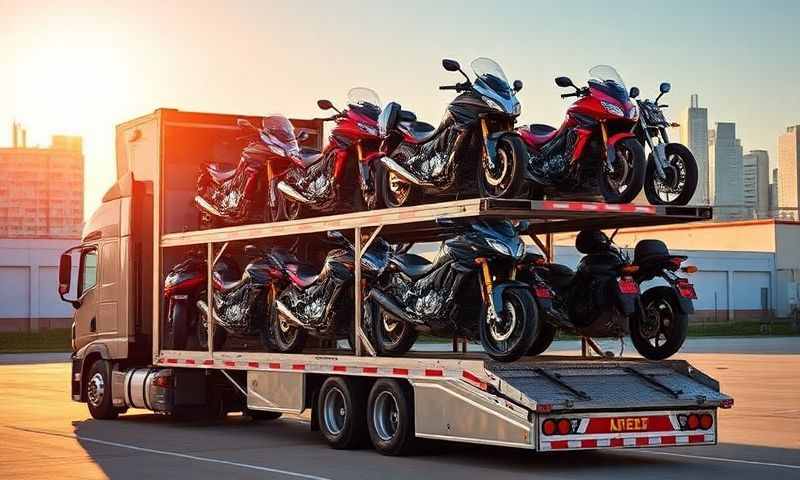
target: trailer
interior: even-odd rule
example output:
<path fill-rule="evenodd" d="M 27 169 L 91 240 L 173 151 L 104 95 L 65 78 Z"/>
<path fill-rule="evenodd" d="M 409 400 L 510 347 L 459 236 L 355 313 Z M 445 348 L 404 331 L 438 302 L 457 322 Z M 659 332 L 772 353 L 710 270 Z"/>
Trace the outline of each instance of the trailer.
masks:
<path fill-rule="evenodd" d="M 93 416 L 109 419 L 131 407 L 178 415 L 199 411 L 217 415 L 239 410 L 257 419 L 274 419 L 285 413 L 311 412 L 311 428 L 320 429 L 326 441 L 336 448 L 352 448 L 368 437 L 379 452 L 393 455 L 407 453 L 417 437 L 523 448 L 542 451 L 717 444 L 717 409 L 731 407 L 734 399 L 720 392 L 719 383 L 682 360 L 650 361 L 634 358 L 608 358 L 591 339 L 582 339 L 582 356 L 537 356 L 510 363 L 497 363 L 479 352 L 470 352 L 454 338 L 452 352 L 410 352 L 402 357 L 375 356 L 375 348 L 361 329 L 361 262 L 355 261 L 354 347 L 352 351 L 323 343 L 298 354 L 281 354 L 261 350 L 245 344 L 215 352 L 213 322 L 208 323 L 208 350 L 163 348 L 163 276 L 185 249 L 203 248 L 207 258 L 210 317 L 213 313 L 211 269 L 216 259 L 233 243 L 254 242 L 338 230 L 353 230 L 356 259 L 378 235 L 389 243 L 436 242 L 454 233 L 436 219 L 448 218 L 528 220 L 531 240 L 552 257 L 552 234 L 591 228 L 624 228 L 702 221 L 713 217 L 710 207 L 680 207 L 565 201 L 467 199 L 395 209 L 357 212 L 285 222 L 255 224 L 203 230 L 185 227 L 193 221 L 186 201 L 193 192 L 188 171 L 198 167 L 196 155 L 232 138 L 235 116 L 161 110 L 117 127 L 117 164 L 122 174 L 86 227 L 81 244 L 62 257 L 60 279 L 62 296 L 70 291 L 71 255 L 78 256 L 77 292 L 73 330 L 72 400 L 87 402 Z M 317 143 L 321 136 L 321 126 L 308 121 L 302 126 L 318 129 Z"/>

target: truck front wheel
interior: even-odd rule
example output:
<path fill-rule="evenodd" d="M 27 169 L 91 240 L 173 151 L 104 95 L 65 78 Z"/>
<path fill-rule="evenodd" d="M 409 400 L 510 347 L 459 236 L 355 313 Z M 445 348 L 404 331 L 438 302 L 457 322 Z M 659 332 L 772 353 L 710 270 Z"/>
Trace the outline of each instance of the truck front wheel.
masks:
<path fill-rule="evenodd" d="M 91 416 L 96 419 L 115 419 L 118 415 L 118 410 L 112 405 L 112 397 L 111 366 L 109 362 L 101 359 L 94 362 L 91 367 L 84 387 L 88 406 Z"/>

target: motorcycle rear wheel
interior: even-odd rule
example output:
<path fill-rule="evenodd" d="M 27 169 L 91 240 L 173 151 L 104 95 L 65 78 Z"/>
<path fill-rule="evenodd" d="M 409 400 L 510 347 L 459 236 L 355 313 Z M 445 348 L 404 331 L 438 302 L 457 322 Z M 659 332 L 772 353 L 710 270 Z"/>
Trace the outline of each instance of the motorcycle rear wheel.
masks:
<path fill-rule="evenodd" d="M 502 299 L 504 306 L 502 318 L 491 322 L 487 322 L 488 306 L 483 306 L 479 321 L 479 327 L 481 343 L 486 353 L 495 360 L 503 362 L 512 362 L 523 356 L 529 351 L 541 332 L 541 321 L 532 294 L 527 290 L 520 288 L 508 288 L 503 291 Z"/>
<path fill-rule="evenodd" d="M 409 351 L 413 346 L 417 339 L 417 333 L 413 326 L 404 321 L 396 319 L 384 312 L 378 307 L 377 321 L 375 323 L 375 330 L 377 342 L 377 347 L 379 354 L 390 356 L 398 356 L 403 355 Z"/>
<path fill-rule="evenodd" d="M 644 311 L 631 316 L 630 334 L 633 345 L 642 356 L 650 360 L 663 360 L 678 352 L 685 341 L 688 330 L 688 315 L 681 312 L 674 299 L 674 292 L 670 287 L 658 286 L 647 290 L 642 295 L 641 301 Z M 647 322 L 658 321 L 655 332 Z"/>
<path fill-rule="evenodd" d="M 388 169 L 386 166 L 379 162 L 376 169 L 375 179 L 376 185 L 376 208 L 396 208 L 413 205 L 419 202 L 420 190 L 415 186 L 403 181 Z"/>
<path fill-rule="evenodd" d="M 626 138 L 615 144 L 615 178 L 610 178 L 608 172 L 603 172 L 599 182 L 602 195 L 607 203 L 629 203 L 633 201 L 643 188 L 646 169 L 646 160 L 643 146 L 634 138 Z"/>
<path fill-rule="evenodd" d="M 666 179 L 662 180 L 657 175 L 654 157 L 652 153 L 648 156 L 644 190 L 649 203 L 655 205 L 685 205 L 690 202 L 696 190 L 698 182 L 698 169 L 696 161 L 690 150 L 682 144 L 670 143 L 665 146 L 665 154 L 668 164 L 666 175 Z M 668 198 L 671 193 L 674 198 Z"/>
<path fill-rule="evenodd" d="M 525 187 L 524 172 L 528 156 L 527 150 L 521 138 L 517 135 L 508 134 L 501 137 L 498 141 L 496 151 L 497 172 L 490 172 L 485 166 L 477 169 L 477 180 L 480 196 L 494 198 L 522 198 Z"/>

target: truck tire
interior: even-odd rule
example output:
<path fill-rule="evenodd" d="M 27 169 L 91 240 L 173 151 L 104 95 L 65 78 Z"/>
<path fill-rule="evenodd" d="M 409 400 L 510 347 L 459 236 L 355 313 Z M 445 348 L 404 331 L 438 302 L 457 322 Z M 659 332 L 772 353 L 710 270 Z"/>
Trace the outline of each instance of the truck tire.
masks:
<path fill-rule="evenodd" d="M 359 447 L 363 444 L 366 437 L 366 420 L 365 395 L 363 384 L 357 379 L 347 379 L 340 377 L 330 377 L 323 383 L 318 397 L 317 405 L 320 431 L 330 446 L 336 449 L 351 449 Z"/>
<path fill-rule="evenodd" d="M 108 361 L 100 359 L 93 363 L 89 371 L 85 385 L 84 385 L 88 408 L 93 418 L 98 419 L 108 420 L 117 418 L 119 411 L 113 406 L 112 397 L 111 365 Z"/>
<path fill-rule="evenodd" d="M 255 421 L 270 421 L 278 419 L 282 416 L 281 412 L 266 411 L 249 409 L 245 409 L 244 414 L 248 416 Z"/>
<path fill-rule="evenodd" d="M 370 438 L 375 449 L 381 454 L 391 456 L 401 456 L 410 453 L 414 442 L 414 414 L 411 387 L 406 383 L 391 379 L 379 379 L 374 384 L 368 397 L 367 421 Z"/>

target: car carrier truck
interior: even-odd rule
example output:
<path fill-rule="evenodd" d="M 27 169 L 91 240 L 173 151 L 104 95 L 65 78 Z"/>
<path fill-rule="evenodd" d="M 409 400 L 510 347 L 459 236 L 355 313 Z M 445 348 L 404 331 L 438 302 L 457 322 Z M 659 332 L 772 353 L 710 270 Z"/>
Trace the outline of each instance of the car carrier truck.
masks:
<path fill-rule="evenodd" d="M 367 335 L 360 331 L 361 288 L 355 287 L 355 347 L 351 350 L 323 344 L 299 354 L 272 354 L 246 338 L 218 352 L 210 340 L 207 349 L 188 346 L 182 350 L 169 349 L 164 341 L 164 277 L 189 249 L 207 254 L 208 282 L 214 262 L 229 245 L 273 240 L 335 229 L 354 231 L 356 258 L 377 234 L 390 243 L 433 242 L 449 235 L 439 218 L 505 218 L 530 221 L 530 238 L 552 256 L 552 234 L 588 228 L 622 228 L 710 220 L 710 207 L 679 207 L 563 201 L 468 199 L 396 209 L 358 212 L 292 221 L 199 230 L 197 214 L 192 205 L 196 175 L 204 162 L 236 160 L 241 149 L 235 115 L 203 114 L 161 109 L 116 127 L 116 157 L 118 178 L 84 228 L 81 243 L 61 256 L 59 294 L 73 305 L 71 389 L 73 401 L 86 402 L 93 417 L 110 420 L 130 407 L 177 415 L 200 413 L 218 416 L 238 410 L 258 419 L 274 419 L 285 413 L 311 412 L 311 423 L 333 447 L 350 448 L 369 437 L 379 453 L 403 454 L 420 438 L 498 445 L 543 451 L 717 444 L 717 409 L 732 407 L 733 399 L 721 393 L 718 382 L 681 360 L 652 361 L 605 356 L 591 339 L 582 339 L 582 356 L 537 356 L 510 363 L 495 363 L 479 352 L 460 351 L 454 338 L 453 352 L 412 352 L 400 358 L 376 356 Z M 323 132 L 318 122 L 293 120 L 293 124 L 318 132 L 307 140 L 319 146 Z M 355 261 L 356 286 L 361 286 L 359 261 Z"/>

